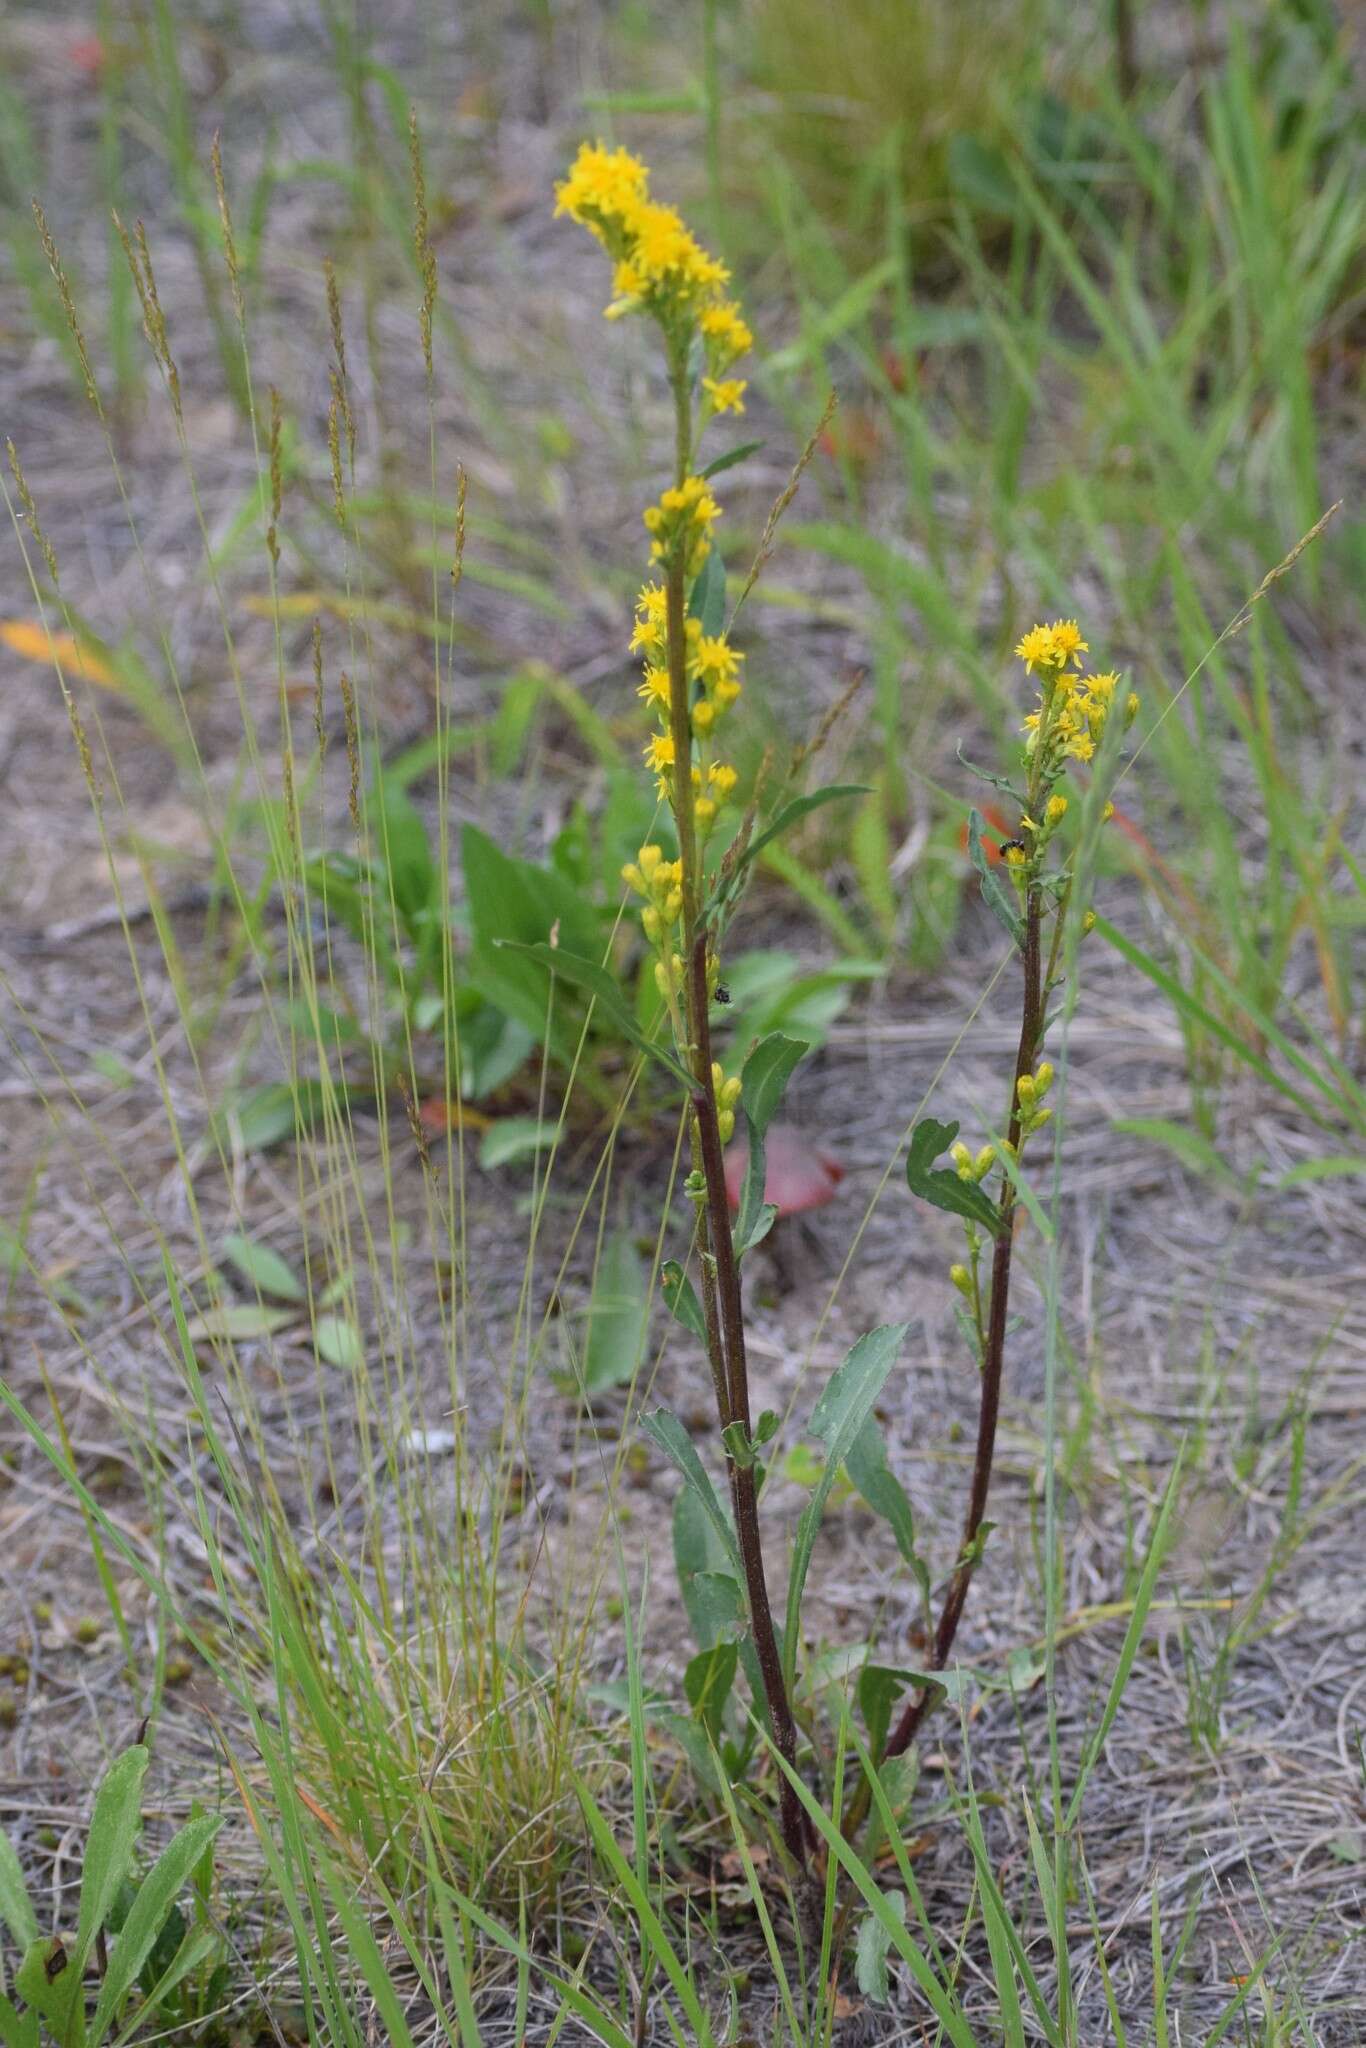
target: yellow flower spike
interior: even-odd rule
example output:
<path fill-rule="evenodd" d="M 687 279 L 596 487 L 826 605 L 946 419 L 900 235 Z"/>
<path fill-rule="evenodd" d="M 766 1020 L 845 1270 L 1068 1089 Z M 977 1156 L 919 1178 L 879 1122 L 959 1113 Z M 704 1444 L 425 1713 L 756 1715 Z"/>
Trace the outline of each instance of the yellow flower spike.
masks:
<path fill-rule="evenodd" d="M 979 1181 L 983 1179 L 995 1163 L 997 1154 L 994 1145 L 986 1145 L 980 1149 L 973 1163 L 973 1178 Z"/>

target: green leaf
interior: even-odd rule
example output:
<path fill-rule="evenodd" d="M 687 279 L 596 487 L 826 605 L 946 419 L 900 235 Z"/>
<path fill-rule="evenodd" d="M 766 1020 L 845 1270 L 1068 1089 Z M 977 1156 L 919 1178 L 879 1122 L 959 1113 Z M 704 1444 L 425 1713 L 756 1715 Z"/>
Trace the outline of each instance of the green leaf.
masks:
<path fill-rule="evenodd" d="M 890 1995 L 887 1961 L 893 1945 L 893 1936 L 884 1919 L 870 1913 L 860 1923 L 856 1942 L 855 1973 L 859 1990 L 876 2003 L 886 2003 Z M 905 1896 L 899 1889 L 881 1893 L 889 1911 L 904 1927 L 906 1908 Z"/>
<path fill-rule="evenodd" d="M 146 1746 L 138 1743 L 123 1753 L 107 1770 L 96 1795 L 83 1863 L 76 1940 L 70 1963 L 78 1986 L 97 1931 L 106 1924 L 129 1867 L 141 1828 L 141 1793 L 150 1758 Z"/>
<path fill-rule="evenodd" d="M 1112 1130 L 1144 1138 L 1169 1150 L 1189 1171 L 1236 1184 L 1238 1177 L 1226 1159 L 1202 1133 L 1188 1126 L 1164 1119 L 1123 1118 L 1112 1120 Z"/>
<path fill-rule="evenodd" d="M 1013 895 L 1002 882 L 988 860 L 982 841 L 983 817 L 974 807 L 969 814 L 969 855 L 980 878 L 983 899 L 1019 947 L 1023 942 L 1024 924 Z"/>
<path fill-rule="evenodd" d="M 55 1935 L 31 1943 L 15 1976 L 15 1989 L 23 2002 L 41 2016 L 60 2048 L 82 2048 L 85 2038 L 82 1977 L 84 1971 L 76 1965 L 75 1956 L 59 1936 Z"/>
<path fill-rule="evenodd" d="M 661 1268 L 661 1286 L 666 1305 L 673 1319 L 687 1329 L 705 1346 L 708 1340 L 703 1309 L 694 1287 L 680 1264 L 670 1259 Z"/>
<path fill-rule="evenodd" d="M 248 1090 L 225 1103 L 220 1120 L 245 1151 L 265 1150 L 308 1125 L 320 1104 L 314 1084 L 268 1083 Z"/>
<path fill-rule="evenodd" d="M 193 1344 L 206 1344 L 243 1342 L 266 1338 L 298 1321 L 296 1309 L 271 1308 L 256 1302 L 211 1308 L 188 1319 L 185 1330 Z"/>
<path fill-rule="evenodd" d="M 113 1948 L 96 2009 L 91 2035 L 91 2048 L 100 2040 L 133 1985 L 197 1860 L 223 1824 L 220 1816 L 205 1815 L 188 1823 L 169 1842 L 144 1879 Z"/>
<path fill-rule="evenodd" d="M 734 1233 L 735 1252 L 738 1259 L 766 1236 L 778 1214 L 777 1208 L 764 1202 L 766 1179 L 765 1133 L 783 1098 L 792 1073 L 809 1048 L 808 1043 L 773 1032 L 752 1051 L 743 1070 L 742 1106 L 747 1130 L 748 1150 Z"/>
<path fill-rule="evenodd" d="M 994 1238 L 1000 1226 L 1000 1215 L 997 1207 L 975 1182 L 961 1180 L 955 1170 L 933 1169 L 933 1163 L 957 1138 L 959 1123 L 942 1124 L 933 1119 L 924 1119 L 912 1131 L 907 1166 L 907 1181 L 912 1192 L 944 1211 L 964 1217 L 978 1224 Z"/>
<path fill-rule="evenodd" d="M 696 1496 L 738 1580 L 743 1584 L 743 1572 L 737 1543 L 729 1521 L 723 1511 L 712 1483 L 682 1422 L 668 1410 L 659 1409 L 642 1418 L 641 1428 L 674 1464 Z"/>
<path fill-rule="evenodd" d="M 868 785 L 831 785 L 791 800 L 779 810 L 764 829 L 753 838 L 737 862 L 735 872 L 737 876 L 751 863 L 764 848 L 784 834 L 803 817 L 815 810 L 837 800 L 871 793 Z"/>
<path fill-rule="evenodd" d="M 358 1372 L 364 1369 L 366 1360 L 363 1340 L 354 1323 L 346 1315 L 322 1314 L 316 1318 L 313 1328 L 313 1342 L 316 1353 L 325 1363 L 337 1368 Z"/>
<path fill-rule="evenodd" d="M 766 444 L 761 440 L 754 440 L 737 445 L 714 458 L 701 472 L 703 479 L 709 479 L 737 465 L 752 454 L 757 452 Z"/>
<path fill-rule="evenodd" d="M 440 888 L 424 821 L 398 783 L 383 777 L 377 781 L 369 823 L 387 873 L 395 907 L 409 928 L 420 913 L 440 903 Z"/>
<path fill-rule="evenodd" d="M 498 1120 L 483 1135 L 479 1145 L 478 1161 L 481 1169 L 489 1170 L 550 1148 L 556 1140 L 558 1129 L 557 1124 L 529 1117 L 506 1117 Z"/>
<path fill-rule="evenodd" d="M 40 2048 L 39 2018 L 37 2011 L 30 2011 L 21 2015 L 9 2000 L 0 1993 L 0 2043 L 5 2048 Z"/>
<path fill-rule="evenodd" d="M 858 1706 L 868 1730 L 870 1753 L 875 1762 L 879 1761 L 889 1732 L 893 1705 L 905 1686 L 904 1675 L 896 1668 L 866 1662 L 859 1673 L 856 1692 Z"/>
<path fill-rule="evenodd" d="M 691 1659 L 684 1672 L 684 1690 L 690 1706 L 713 1743 L 719 1746 L 723 1713 L 732 1688 L 738 1665 L 738 1650 L 734 1640 L 720 1640 Z"/>
<path fill-rule="evenodd" d="M 0 1922 L 7 1928 L 16 1948 L 25 1952 L 39 1937 L 37 1919 L 25 1885 L 18 1856 L 8 1837 L 0 1832 Z"/>
<path fill-rule="evenodd" d="M 628 1233 L 619 1230 L 606 1239 L 597 1268 L 588 1310 L 582 1361 L 583 1388 L 590 1393 L 629 1382 L 637 1371 L 644 1343 L 649 1311 L 646 1268 Z"/>
<path fill-rule="evenodd" d="M 689 603 L 689 614 L 700 621 L 703 634 L 709 638 L 720 634 L 724 626 L 726 583 L 724 566 L 718 550 L 713 547 L 693 583 Z"/>
<path fill-rule="evenodd" d="M 232 1233 L 223 1240 L 223 1255 L 251 1285 L 263 1294 L 285 1301 L 302 1302 L 305 1298 L 304 1288 L 285 1260 L 274 1250 L 243 1235 Z"/>
<path fill-rule="evenodd" d="M 844 1461 L 848 1476 L 867 1506 L 890 1525 L 902 1559 L 912 1569 L 923 1572 L 924 1568 L 916 1552 L 914 1514 L 908 1496 L 888 1465 L 882 1433 L 875 1417 L 869 1416 L 853 1443 Z"/>
<path fill-rule="evenodd" d="M 496 943 L 500 951 L 522 955 L 594 998 L 602 1018 L 621 1038 L 633 1044 L 664 1067 L 690 1091 L 694 1080 L 663 1042 L 646 1036 L 638 1027 L 621 996 L 617 979 L 598 963 L 542 942 L 531 945 L 502 939 Z"/>
<path fill-rule="evenodd" d="M 789 1582 L 783 1648 L 784 1677 L 790 1694 L 793 1687 L 805 1582 L 826 1501 L 841 1465 L 846 1460 L 867 1420 L 904 1342 L 909 1325 L 905 1323 L 879 1327 L 860 1338 L 831 1377 L 812 1414 L 810 1428 L 827 1446 L 827 1457 L 811 1498 L 800 1518 L 794 1542 Z"/>

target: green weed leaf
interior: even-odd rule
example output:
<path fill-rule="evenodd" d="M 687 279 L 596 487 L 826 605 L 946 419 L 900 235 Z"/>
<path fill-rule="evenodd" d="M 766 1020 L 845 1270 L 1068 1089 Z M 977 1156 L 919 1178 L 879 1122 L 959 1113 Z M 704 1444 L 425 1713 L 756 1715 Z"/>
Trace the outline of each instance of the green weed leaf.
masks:
<path fill-rule="evenodd" d="M 890 1995 L 887 1961 L 893 1944 L 892 1935 L 884 1920 L 870 1913 L 860 1923 L 856 1943 L 855 1969 L 856 1981 L 861 1992 L 876 2003 L 886 2003 Z M 903 1925 L 905 1921 L 906 1896 L 898 1890 L 883 1892 L 882 1896 L 890 1913 Z"/>
<path fill-rule="evenodd" d="M 280 1300 L 299 1303 L 305 1299 L 303 1286 L 285 1260 L 271 1248 L 243 1235 L 232 1233 L 223 1242 L 223 1255 L 237 1270 L 249 1284 L 263 1294 Z"/>
<path fill-rule="evenodd" d="M 689 1090 L 694 1081 L 675 1056 L 661 1041 L 646 1036 L 639 1028 L 624 1002 L 616 978 L 597 962 L 544 943 L 528 944 L 498 939 L 497 950 L 524 956 L 594 998 L 603 1021 L 616 1033 L 660 1064 Z"/>
<path fill-rule="evenodd" d="M 903 1344 L 909 1325 L 905 1323 L 879 1327 L 859 1339 L 833 1374 L 811 1416 L 811 1432 L 826 1444 L 827 1456 L 812 1496 L 801 1516 L 793 1546 L 783 1645 L 784 1676 L 790 1693 L 793 1685 L 800 1632 L 802 1594 L 825 1504 L 838 1473 L 863 1428 Z"/>
<path fill-rule="evenodd" d="M 1012 892 L 1002 882 L 998 874 L 989 862 L 982 841 L 983 817 L 974 807 L 969 814 L 969 855 L 979 876 L 983 899 L 1018 946 L 1023 943 L 1024 924 Z"/>
<path fill-rule="evenodd" d="M 955 1170 L 934 1168 L 933 1161 L 945 1152 L 958 1136 L 959 1123 L 942 1124 L 933 1119 L 925 1119 L 912 1131 L 907 1166 L 907 1181 L 912 1192 L 944 1211 L 961 1216 L 976 1223 L 994 1237 L 1000 1225 L 999 1209 L 975 1182 L 961 1180 Z"/>
<path fill-rule="evenodd" d="M 761 1042 L 750 1055 L 743 1070 L 742 1106 L 747 1129 L 748 1151 L 734 1233 L 734 1243 L 737 1259 L 766 1236 L 777 1216 L 777 1209 L 764 1201 L 766 1178 L 765 1133 L 782 1101 L 792 1073 L 809 1048 L 807 1043 L 775 1032 Z"/>
<path fill-rule="evenodd" d="M 766 444 L 761 440 L 754 440 L 737 445 L 714 458 L 701 472 L 703 479 L 709 479 L 737 465 L 759 450 Z M 714 555 L 707 560 L 714 559 Z"/>
<path fill-rule="evenodd" d="M 729 1521 L 722 1509 L 713 1485 L 682 1422 L 668 1410 L 659 1409 L 642 1418 L 641 1428 L 677 1468 L 700 1504 L 729 1564 L 733 1567 L 737 1580 L 744 1581 L 739 1550 Z"/>
<path fill-rule="evenodd" d="M 619 1230 L 607 1239 L 597 1266 L 588 1310 L 582 1362 L 583 1387 L 589 1394 L 629 1382 L 637 1370 L 645 1338 L 649 1309 L 645 1266 L 628 1233 Z"/>
<path fill-rule="evenodd" d="M 313 1329 L 314 1348 L 324 1363 L 340 1369 L 359 1372 L 365 1367 L 365 1351 L 363 1341 L 353 1322 L 343 1315 L 324 1314 L 317 1317 Z"/>
<path fill-rule="evenodd" d="M 142 1883 L 112 1950 L 91 2030 L 91 2048 L 99 2042 L 135 1982 L 198 1859 L 223 1824 L 220 1816 L 205 1815 L 189 1822 L 168 1843 Z"/>
<path fill-rule="evenodd" d="M 674 1320 L 687 1329 L 705 1346 L 708 1340 L 703 1309 L 694 1287 L 680 1264 L 670 1259 L 661 1268 L 661 1285 L 666 1305 Z"/>
<path fill-rule="evenodd" d="M 0 1921 L 8 1930 L 15 1945 L 22 1953 L 39 1938 L 37 1918 L 28 1894 L 17 1854 L 7 1836 L 0 1832 Z"/>

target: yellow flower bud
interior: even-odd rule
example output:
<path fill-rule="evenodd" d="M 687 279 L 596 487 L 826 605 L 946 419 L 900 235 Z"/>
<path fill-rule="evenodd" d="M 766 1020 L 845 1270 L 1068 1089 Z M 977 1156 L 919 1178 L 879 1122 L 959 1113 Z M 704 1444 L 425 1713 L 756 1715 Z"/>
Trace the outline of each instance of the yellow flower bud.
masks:
<path fill-rule="evenodd" d="M 1035 1081 L 1030 1074 L 1021 1075 L 1017 1084 L 1017 1097 L 1021 1108 L 1028 1108 L 1033 1102 L 1035 1094 Z"/>
<path fill-rule="evenodd" d="M 641 923 L 646 936 L 652 944 L 657 944 L 663 933 L 663 924 L 659 911 L 653 906 L 649 906 L 641 914 Z"/>
<path fill-rule="evenodd" d="M 732 1109 L 738 1104 L 742 1091 L 742 1081 L 740 1077 L 732 1077 L 725 1082 L 721 1090 L 721 1100 L 724 1106 Z"/>
<path fill-rule="evenodd" d="M 640 867 L 634 863 L 626 863 L 621 870 L 621 878 L 629 887 L 643 894 L 648 893 L 646 879 Z"/>
<path fill-rule="evenodd" d="M 961 1141 L 956 1141 L 950 1149 L 950 1157 L 953 1161 L 960 1179 L 969 1180 L 973 1177 L 973 1168 L 972 1155 L 967 1145 Z"/>
<path fill-rule="evenodd" d="M 711 1077 L 714 1091 L 719 1095 L 724 1082 L 724 1072 L 719 1062 L 713 1061 L 711 1065 Z"/>
<path fill-rule="evenodd" d="M 973 1164 L 973 1177 L 979 1181 L 984 1178 L 996 1161 L 996 1148 L 991 1145 L 986 1145 L 979 1151 Z"/>
<path fill-rule="evenodd" d="M 1137 693 L 1130 693 L 1126 701 L 1125 714 L 1126 727 L 1132 724 L 1138 713 L 1140 706 L 1140 699 Z"/>
<path fill-rule="evenodd" d="M 1068 806 L 1067 798 L 1060 794 L 1056 794 L 1049 798 L 1045 811 L 1045 822 L 1051 826 L 1056 826 L 1066 813 Z"/>
<path fill-rule="evenodd" d="M 1036 1130 L 1042 1128 L 1053 1115 L 1052 1105 L 1045 1105 L 1034 1110 L 1031 1122 L 1031 1128 Z"/>
<path fill-rule="evenodd" d="M 718 1126 L 720 1139 L 723 1144 L 728 1143 L 734 1135 L 735 1125 L 735 1115 L 733 1110 L 726 1108 L 718 1111 Z"/>
<path fill-rule="evenodd" d="M 1036 1099 L 1042 1097 L 1051 1086 L 1055 1076 L 1055 1070 L 1051 1062 L 1045 1061 L 1039 1065 L 1034 1078 Z"/>
<path fill-rule="evenodd" d="M 671 982 L 664 962 L 656 961 L 654 971 L 654 979 L 659 994 L 667 1000 L 671 993 Z"/>
<path fill-rule="evenodd" d="M 1093 930 L 1097 920 L 1097 913 L 1093 910 L 1089 910 L 1083 915 L 1082 928 L 1083 935 L 1088 934 Z"/>
<path fill-rule="evenodd" d="M 681 914 L 683 901 L 681 891 L 677 889 L 672 889 L 664 900 L 663 907 L 663 915 L 667 923 L 671 924 L 677 920 Z"/>
<path fill-rule="evenodd" d="M 662 848 L 655 843 L 640 847 L 638 857 L 640 867 L 646 877 L 652 876 L 662 859 Z"/>
<path fill-rule="evenodd" d="M 970 1272 L 967 1266 L 959 1262 L 950 1267 L 949 1274 L 952 1285 L 966 1297 L 970 1298 L 972 1293 L 972 1281 Z"/>
<path fill-rule="evenodd" d="M 698 828 L 705 829 L 713 823 L 717 814 L 717 805 L 710 797 L 699 797 L 694 804 L 694 813 Z"/>
<path fill-rule="evenodd" d="M 1115 806 L 1113 802 L 1109 800 L 1104 807 L 1102 814 L 1102 821 L 1107 822 L 1111 820 L 1115 813 Z"/>
<path fill-rule="evenodd" d="M 715 705 L 703 698 L 692 709 L 691 718 L 694 731 L 704 734 L 709 731 L 715 723 L 716 713 Z"/>

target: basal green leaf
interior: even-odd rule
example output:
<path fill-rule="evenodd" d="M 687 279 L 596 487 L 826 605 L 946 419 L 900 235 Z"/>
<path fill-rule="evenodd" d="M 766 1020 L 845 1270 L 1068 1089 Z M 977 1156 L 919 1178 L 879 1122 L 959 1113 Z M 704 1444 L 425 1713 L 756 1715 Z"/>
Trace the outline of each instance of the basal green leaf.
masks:
<path fill-rule="evenodd" d="M 322 1314 L 316 1318 L 313 1329 L 313 1342 L 317 1354 L 326 1364 L 349 1371 L 361 1371 L 365 1365 L 365 1350 L 362 1338 L 354 1323 L 347 1316 L 336 1314 Z"/>
<path fill-rule="evenodd" d="M 285 1301 L 302 1302 L 305 1297 L 303 1286 L 286 1261 L 271 1248 L 241 1234 L 231 1233 L 223 1241 L 223 1255 L 251 1285 L 263 1294 Z"/>

